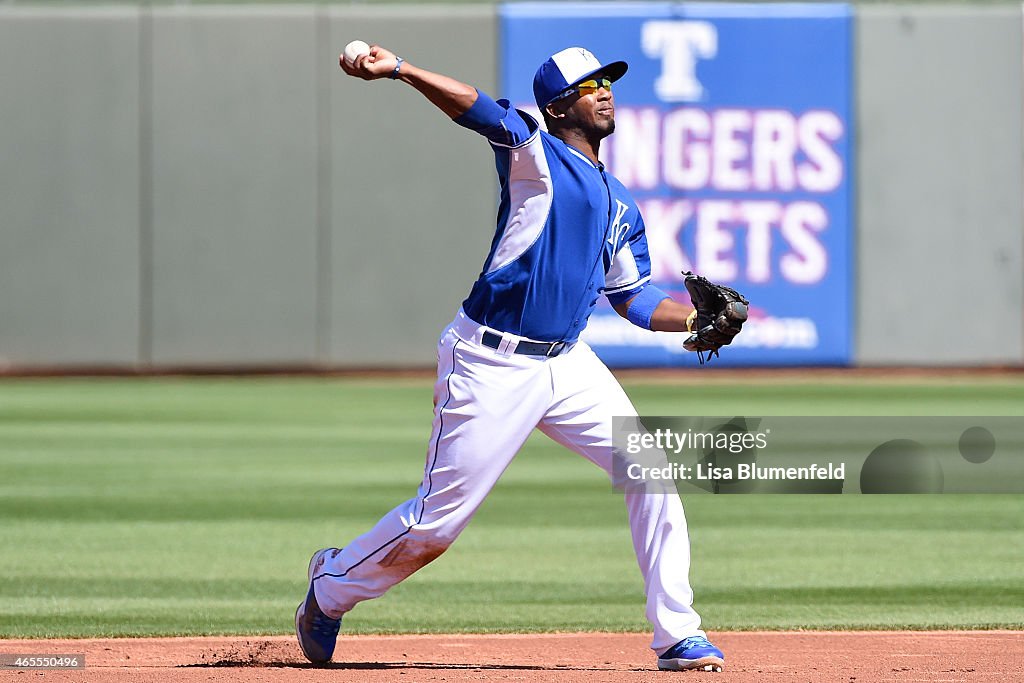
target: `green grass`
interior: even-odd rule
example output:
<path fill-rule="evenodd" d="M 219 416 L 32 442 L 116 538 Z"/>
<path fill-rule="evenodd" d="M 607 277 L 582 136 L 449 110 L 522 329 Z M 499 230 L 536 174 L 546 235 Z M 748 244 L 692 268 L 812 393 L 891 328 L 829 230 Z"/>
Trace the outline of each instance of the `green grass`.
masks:
<path fill-rule="evenodd" d="M 430 382 L 326 379 L 82 379 L 0 381 L 0 637 L 263 633 L 289 633 L 309 553 L 318 546 L 344 543 L 414 492 L 421 472 L 431 417 Z M 708 629 L 805 628 L 1024 628 L 1024 496 L 690 496 L 685 499 L 691 530 L 697 603 Z M 345 618 L 347 632 L 542 631 L 580 629 L 644 631 L 642 584 L 632 554 L 623 505 L 596 468 L 538 436 L 531 439 L 467 530 L 448 553 L 381 599 L 361 605 Z M 799 414 L 1020 415 L 1024 410 L 1024 380 L 1012 377 L 944 382 L 714 382 L 704 385 L 628 384 L 639 411 L 648 414 Z"/>

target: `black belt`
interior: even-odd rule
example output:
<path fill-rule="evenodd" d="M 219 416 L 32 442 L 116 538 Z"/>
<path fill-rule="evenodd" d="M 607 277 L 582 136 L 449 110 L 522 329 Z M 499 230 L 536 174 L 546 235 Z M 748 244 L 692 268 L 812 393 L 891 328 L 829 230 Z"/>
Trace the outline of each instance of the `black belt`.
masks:
<path fill-rule="evenodd" d="M 520 341 L 516 347 L 514 353 L 516 354 L 552 357 L 556 356 L 570 349 L 571 345 L 564 341 L 552 342 L 538 342 Z M 482 337 L 482 344 L 488 347 L 497 350 L 502 342 L 502 336 L 493 332 L 485 331 Z"/>

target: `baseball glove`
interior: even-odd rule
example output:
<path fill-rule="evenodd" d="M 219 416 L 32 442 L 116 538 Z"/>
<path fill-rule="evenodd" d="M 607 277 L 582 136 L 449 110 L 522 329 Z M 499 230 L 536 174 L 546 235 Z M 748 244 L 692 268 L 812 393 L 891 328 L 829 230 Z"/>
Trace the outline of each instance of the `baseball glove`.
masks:
<path fill-rule="evenodd" d="M 696 352 L 702 365 L 713 357 L 718 356 L 721 347 L 730 344 L 735 336 L 740 332 L 748 316 L 748 300 L 733 289 L 713 283 L 705 278 L 684 270 L 684 283 L 690 295 L 696 315 L 689 329 L 691 333 L 683 345 L 686 350 Z"/>

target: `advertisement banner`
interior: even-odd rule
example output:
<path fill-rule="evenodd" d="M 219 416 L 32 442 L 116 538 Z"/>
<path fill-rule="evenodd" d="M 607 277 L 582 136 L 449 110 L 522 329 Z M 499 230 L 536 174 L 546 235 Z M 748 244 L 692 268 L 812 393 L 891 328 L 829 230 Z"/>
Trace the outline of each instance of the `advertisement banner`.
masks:
<path fill-rule="evenodd" d="M 680 271 L 689 270 L 740 290 L 751 302 L 750 318 L 742 333 L 715 363 L 727 365 L 845 365 L 851 363 L 852 313 L 852 139 L 851 10 L 846 4 L 515 3 L 502 6 L 501 96 L 541 120 L 532 96 L 533 73 L 546 58 L 568 46 L 586 47 L 604 61 L 625 60 L 630 71 L 614 85 L 616 131 L 601 147 L 602 162 L 633 193 L 645 221 L 655 284 L 678 300 L 689 302 Z M 583 336 L 609 366 L 678 366 L 696 364 L 696 356 L 681 350 L 683 335 L 647 332 L 622 320 L 603 299 Z"/>

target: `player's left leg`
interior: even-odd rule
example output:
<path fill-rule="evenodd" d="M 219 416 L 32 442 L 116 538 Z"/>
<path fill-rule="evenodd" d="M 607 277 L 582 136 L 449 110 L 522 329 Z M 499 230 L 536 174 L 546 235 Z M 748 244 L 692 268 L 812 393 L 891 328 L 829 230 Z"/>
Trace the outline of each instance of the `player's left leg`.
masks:
<path fill-rule="evenodd" d="M 333 655 L 342 615 L 363 601 L 378 597 L 444 552 L 466 525 L 544 413 L 552 397 L 546 359 L 503 353 L 479 343 L 483 329 L 460 313 L 440 339 L 433 428 L 428 444 L 423 478 L 416 495 L 385 514 L 373 528 L 339 548 L 317 553 L 309 563 L 307 596 L 296 612 L 296 633 L 304 654 L 313 663 L 327 663 Z"/>
<path fill-rule="evenodd" d="M 670 494 L 626 487 L 625 497 L 635 552 L 644 579 L 647 598 L 646 615 L 655 629 L 651 648 L 661 655 L 689 637 L 706 637 L 700 626 L 700 617 L 692 606 L 693 594 L 689 581 L 690 551 L 686 520 L 680 499 L 673 489 Z M 570 352 L 551 360 L 554 400 L 539 427 L 549 437 L 594 462 L 612 476 L 615 467 L 612 434 L 613 416 L 637 416 L 635 408 L 613 375 L 586 344 L 580 343 Z"/>

